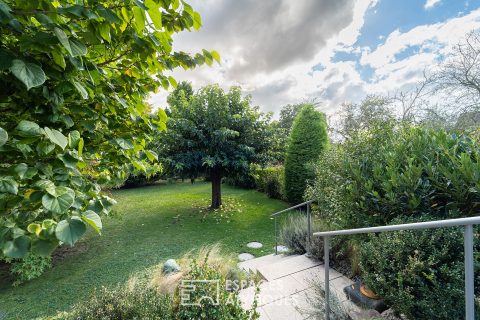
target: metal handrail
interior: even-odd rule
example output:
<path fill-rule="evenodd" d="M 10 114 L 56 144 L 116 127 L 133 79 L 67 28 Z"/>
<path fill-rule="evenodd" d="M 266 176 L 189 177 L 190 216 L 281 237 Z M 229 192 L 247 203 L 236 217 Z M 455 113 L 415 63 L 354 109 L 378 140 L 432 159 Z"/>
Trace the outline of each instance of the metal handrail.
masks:
<path fill-rule="evenodd" d="M 311 209 L 310 207 L 311 203 L 315 201 L 316 200 L 310 200 L 285 209 L 272 214 L 271 216 L 274 220 L 275 230 L 275 255 L 279 254 L 278 253 L 278 237 L 277 216 L 278 216 L 283 213 L 293 210 L 306 205 L 307 207 L 307 226 L 308 230 L 307 247 L 307 254 L 310 254 L 311 242 L 311 235 L 312 237 L 311 227 L 312 223 L 311 222 L 312 218 L 311 217 Z"/>
<path fill-rule="evenodd" d="M 465 302 L 466 312 L 465 320 L 474 320 L 474 280 L 473 257 L 473 225 L 480 224 L 480 216 L 475 217 L 452 219 L 413 223 L 353 229 L 349 229 L 321 232 L 315 232 L 312 236 L 322 236 L 324 239 L 324 253 L 325 275 L 325 318 L 328 320 L 330 311 L 329 302 L 329 294 L 330 290 L 329 285 L 329 237 L 339 235 L 348 235 L 369 233 L 386 232 L 393 231 L 426 229 L 447 227 L 460 226 L 464 227 L 465 282 Z"/>
<path fill-rule="evenodd" d="M 301 207 L 307 204 L 310 204 L 315 201 L 314 200 L 310 200 L 285 209 L 272 214 L 271 213 L 271 217 L 273 217 L 285 212 Z"/>

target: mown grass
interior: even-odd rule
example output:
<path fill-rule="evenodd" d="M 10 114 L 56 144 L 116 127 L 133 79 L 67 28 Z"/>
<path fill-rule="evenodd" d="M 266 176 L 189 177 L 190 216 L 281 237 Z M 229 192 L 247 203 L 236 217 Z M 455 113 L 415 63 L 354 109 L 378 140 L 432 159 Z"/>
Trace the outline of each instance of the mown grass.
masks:
<path fill-rule="evenodd" d="M 206 244 L 220 243 L 225 251 L 229 253 L 251 252 L 258 256 L 272 253 L 274 242 L 273 221 L 268 217 L 272 213 L 288 206 L 284 202 L 271 199 L 259 192 L 223 186 L 223 197 L 228 208 L 232 207 L 236 209 L 231 217 L 223 217 L 207 210 L 210 193 L 210 183 L 179 183 L 116 191 L 112 193 L 117 202 L 114 217 L 104 218 L 104 228 L 102 237 L 91 232 L 73 248 L 64 252 L 61 257 L 56 259 L 55 265 L 40 278 L 15 288 L 7 281 L 0 282 L 0 312 L 7 312 L 7 319 L 31 319 L 41 316 L 53 315 L 60 310 L 67 310 L 72 304 L 83 301 L 94 289 L 103 286 L 111 286 L 127 280 L 130 275 L 141 272 L 170 258 L 179 258 L 185 253 Z M 261 241 L 265 246 L 261 249 L 248 249 L 245 244 L 250 241 Z M 5 275 L 0 275 L 0 279 L 5 279 Z"/>

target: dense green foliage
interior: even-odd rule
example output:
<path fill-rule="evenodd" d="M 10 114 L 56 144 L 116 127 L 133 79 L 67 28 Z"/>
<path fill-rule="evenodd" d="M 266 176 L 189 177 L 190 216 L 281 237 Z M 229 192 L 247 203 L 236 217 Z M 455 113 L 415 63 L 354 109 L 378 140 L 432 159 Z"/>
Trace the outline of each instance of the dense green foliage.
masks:
<path fill-rule="evenodd" d="M 123 286 L 117 286 L 116 288 L 108 289 L 104 287 L 87 300 L 77 304 L 68 312 L 64 312 L 54 317 L 47 317 L 42 319 L 47 320 L 95 320 L 100 319 L 104 320 L 127 319 L 142 319 L 163 320 L 176 319 L 171 316 L 171 310 L 173 302 L 172 297 L 158 294 L 155 289 L 145 286 L 135 286 L 131 287 Z"/>
<path fill-rule="evenodd" d="M 165 128 L 166 115 L 162 110 L 150 116 L 144 101 L 148 94 L 176 83 L 162 74 L 177 67 L 190 68 L 203 63 L 211 64 L 217 53 L 204 51 L 194 57 L 172 50 L 172 35 L 183 30 L 198 29 L 201 24 L 200 16 L 186 2 L 175 0 L 118 1 L 114 0 L 76 2 L 68 1 L 33 1 L 9 0 L 0 2 L 0 31 L 2 39 L 0 49 L 0 180 L 0 257 L 23 258 L 30 250 L 39 255 L 48 255 L 60 244 L 72 245 L 85 233 L 87 225 L 100 232 L 102 228 L 100 215 L 109 212 L 115 201 L 100 193 L 100 184 L 114 185 L 125 179 L 129 170 L 147 171 L 146 167 L 157 161 L 156 153 L 147 149 L 146 144 L 152 133 Z"/>
<path fill-rule="evenodd" d="M 270 144 L 270 156 L 272 165 L 276 165 L 283 164 L 285 160 L 286 151 L 288 144 L 288 139 L 293 126 L 294 119 L 298 114 L 305 104 L 301 103 L 302 104 L 290 104 L 283 106 L 280 110 L 280 114 L 279 119 L 271 122 L 270 126 L 272 133 L 272 138 Z"/>
<path fill-rule="evenodd" d="M 368 287 L 384 298 L 386 303 L 393 307 L 395 311 L 406 316 L 410 319 L 463 319 L 465 314 L 464 301 L 465 290 L 464 275 L 463 233 L 461 228 L 443 228 L 418 231 L 387 232 L 371 236 L 368 242 L 363 244 L 360 253 L 362 277 Z M 480 293 L 480 264 L 476 263 L 475 293 Z M 418 219 L 394 219 L 393 224 L 414 222 Z M 424 221 L 432 219 L 427 215 L 420 219 Z M 476 253 L 480 247 L 476 241 Z"/>
<path fill-rule="evenodd" d="M 366 130 L 361 130 L 349 137 L 341 144 L 335 145 L 322 155 L 317 166 L 317 178 L 306 194 L 319 200 L 320 216 L 333 229 L 366 227 L 370 226 L 471 216 L 477 213 L 480 200 L 478 191 L 480 187 L 480 150 L 477 134 L 458 133 L 395 122 L 375 122 Z M 387 233 L 369 237 L 350 237 L 354 248 L 362 247 L 360 257 L 357 249 L 346 254 L 352 264 L 359 262 L 362 268 L 362 276 L 370 287 L 385 298 L 397 311 L 408 315 L 410 319 L 456 319 L 463 313 L 458 306 L 463 297 L 463 249 L 461 232 L 453 228 L 437 231 Z"/>
<path fill-rule="evenodd" d="M 248 189 L 255 189 L 266 194 L 271 198 L 285 200 L 284 187 L 284 169 L 281 165 L 264 167 L 257 165 L 251 165 L 247 173 L 239 173 L 231 175 L 224 180 L 226 183 L 230 185 Z"/>
<path fill-rule="evenodd" d="M 215 212 L 204 209 L 208 206 L 208 197 L 211 192 L 209 183 L 198 182 L 193 184 L 187 182 L 113 191 L 111 196 L 118 201 L 112 217 L 105 217 L 103 235 L 99 236 L 92 230 L 88 231 L 83 239 L 73 248 L 62 247 L 55 253 L 54 268 L 46 271 L 41 277 L 17 287 L 11 285 L 14 280 L 9 276 L 8 269 L 0 268 L 0 309 L 8 314 L 8 319 L 17 320 L 30 320 L 40 316 L 54 315 L 57 310 L 68 310 L 72 305 L 81 301 L 87 301 L 93 288 L 104 286 L 111 289 L 118 283 L 122 283 L 133 274 L 141 274 L 146 270 L 171 258 L 178 259 L 191 250 L 212 243 L 220 242 L 225 252 L 235 256 L 242 252 L 248 252 L 258 256 L 272 253 L 271 249 L 274 245 L 273 228 L 273 220 L 269 219 L 270 214 L 288 207 L 284 202 L 268 198 L 265 194 L 254 191 L 231 187 L 227 185 L 223 187 L 224 205 L 228 207 L 234 206 L 235 210 L 227 211 L 230 218 L 218 220 Z M 264 244 L 262 249 L 250 249 L 245 245 L 254 239 Z"/>
<path fill-rule="evenodd" d="M 280 199 L 285 199 L 284 186 L 284 166 L 273 166 L 271 167 L 261 168 L 257 168 L 253 174 L 254 175 L 255 183 L 257 190 L 264 192 L 271 198 Z"/>
<path fill-rule="evenodd" d="M 478 142 L 472 135 L 451 133 L 440 130 L 411 126 L 398 126 L 384 123 L 374 126 L 369 130 L 350 139 L 341 146 L 334 148 L 323 156 L 317 168 L 317 179 L 310 194 L 320 199 L 322 209 L 338 225 L 344 227 L 358 227 L 387 224 L 394 218 L 400 216 L 417 216 L 424 214 L 441 219 L 452 217 L 469 216 L 474 215 L 478 210 L 480 199 L 480 150 Z"/>
<path fill-rule="evenodd" d="M 199 300 L 203 297 L 217 297 L 216 286 L 199 286 L 194 292 L 190 293 L 190 301 L 195 302 L 199 301 L 202 305 L 181 305 L 182 298 L 180 288 L 176 289 L 173 294 L 163 293 L 156 288 L 139 280 L 132 280 L 128 285 L 118 286 L 112 290 L 104 288 L 87 301 L 83 301 L 74 306 L 70 312 L 64 312 L 52 318 L 46 318 L 53 320 L 109 320 L 128 319 L 171 320 L 207 319 L 218 320 L 248 320 L 259 319 L 254 307 L 247 311 L 243 309 L 236 291 L 227 292 L 226 277 L 218 269 L 206 263 L 194 261 L 188 266 L 189 271 L 181 276 L 186 280 L 219 280 L 219 304 L 207 299 Z"/>
<path fill-rule="evenodd" d="M 186 175 L 190 178 L 194 178 L 201 174 L 207 173 L 212 182 L 212 208 L 218 208 L 221 204 L 221 181 L 223 177 L 238 173 L 246 173 L 252 163 L 266 161 L 263 152 L 268 149 L 269 124 L 269 117 L 259 112 L 258 107 L 251 107 L 249 97 L 242 97 L 240 87 L 232 87 L 227 93 L 217 85 L 211 85 L 203 88 L 191 95 L 185 93 L 184 89 L 173 92 L 168 99 L 170 103 L 170 118 L 167 124 L 168 129 L 166 133 L 160 137 L 161 143 L 159 151 L 164 157 L 164 161 L 167 167 L 182 176 Z"/>
<path fill-rule="evenodd" d="M 12 261 L 12 259 L 6 259 L 6 263 L 7 262 L 11 263 L 11 268 L 10 272 L 14 275 L 15 279 L 16 279 L 13 284 L 15 286 L 25 282 L 36 278 L 43 274 L 46 270 L 52 267 L 52 258 L 49 256 L 39 256 L 29 252 L 23 259 L 19 259 Z"/>
<path fill-rule="evenodd" d="M 313 163 L 317 161 L 320 155 L 327 147 L 329 142 L 328 139 L 326 119 L 324 114 L 318 111 L 311 105 L 305 105 L 295 119 L 289 140 L 285 163 L 285 194 L 289 202 L 294 203 L 301 202 L 307 185 L 307 181 L 314 178 L 314 172 L 312 168 Z"/>

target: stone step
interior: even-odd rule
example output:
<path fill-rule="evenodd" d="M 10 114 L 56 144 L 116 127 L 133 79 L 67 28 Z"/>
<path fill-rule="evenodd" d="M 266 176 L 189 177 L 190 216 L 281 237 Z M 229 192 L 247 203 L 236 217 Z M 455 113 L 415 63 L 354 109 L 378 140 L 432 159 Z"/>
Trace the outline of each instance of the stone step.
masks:
<path fill-rule="evenodd" d="M 275 255 L 276 254 L 271 254 L 269 255 L 268 255 L 253 259 L 238 263 L 239 268 L 249 272 L 256 272 L 258 269 L 260 267 L 273 264 L 281 261 L 285 261 L 289 259 L 298 256 L 296 255 L 285 255 L 281 254 Z"/>
<path fill-rule="evenodd" d="M 264 282 L 259 285 L 260 292 L 257 298 L 257 302 L 258 306 L 266 305 L 276 301 L 280 301 L 285 298 L 303 291 L 308 288 L 304 284 L 299 282 L 289 275 L 272 281 Z M 243 307 L 248 309 L 252 306 L 256 292 L 256 287 L 250 287 L 240 291 L 239 297 Z"/>
<path fill-rule="evenodd" d="M 278 260 L 272 263 L 264 264 L 257 267 L 258 272 L 268 281 L 271 281 L 295 273 L 308 269 L 312 268 L 321 264 L 321 262 L 317 260 L 309 258 L 304 255 L 296 255 L 298 256 L 289 257 L 288 259 L 284 259 Z"/>

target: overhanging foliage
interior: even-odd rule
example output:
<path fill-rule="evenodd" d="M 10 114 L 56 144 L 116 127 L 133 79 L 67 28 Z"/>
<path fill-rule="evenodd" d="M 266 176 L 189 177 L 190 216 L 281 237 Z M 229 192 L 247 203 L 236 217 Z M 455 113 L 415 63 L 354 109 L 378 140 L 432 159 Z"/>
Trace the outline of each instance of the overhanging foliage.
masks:
<path fill-rule="evenodd" d="M 45 1 L 0 0 L 0 111 L 2 116 L 0 120 L 0 256 L 21 258 L 30 250 L 37 254 L 48 255 L 61 243 L 73 244 L 84 234 L 87 224 L 100 233 L 102 226 L 100 215 L 109 213 L 114 201 L 101 193 L 101 184 L 113 184 L 124 179 L 128 170 L 145 171 L 157 161 L 157 153 L 145 148 L 153 132 L 165 129 L 166 116 L 162 109 L 152 115 L 144 101 L 149 93 L 177 84 L 173 78 L 165 76 L 164 72 L 179 67 L 186 69 L 219 60 L 218 53 L 205 51 L 193 57 L 185 53 L 172 51 L 172 35 L 183 30 L 198 29 L 201 24 L 200 15 L 182 0 L 163 0 Z"/>

